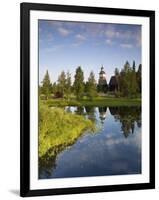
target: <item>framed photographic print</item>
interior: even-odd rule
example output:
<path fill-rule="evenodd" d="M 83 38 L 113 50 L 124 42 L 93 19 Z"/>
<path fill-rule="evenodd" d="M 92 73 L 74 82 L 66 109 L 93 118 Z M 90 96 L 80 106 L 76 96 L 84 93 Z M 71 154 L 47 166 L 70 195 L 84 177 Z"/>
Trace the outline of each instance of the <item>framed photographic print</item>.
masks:
<path fill-rule="evenodd" d="M 84 7 L 80 6 L 21 3 L 21 10 L 21 190 L 21 196 L 27 196 L 98 192 L 145 189 L 151 189 L 155 187 L 155 60 L 155 11 L 137 10 L 96 7 Z"/>

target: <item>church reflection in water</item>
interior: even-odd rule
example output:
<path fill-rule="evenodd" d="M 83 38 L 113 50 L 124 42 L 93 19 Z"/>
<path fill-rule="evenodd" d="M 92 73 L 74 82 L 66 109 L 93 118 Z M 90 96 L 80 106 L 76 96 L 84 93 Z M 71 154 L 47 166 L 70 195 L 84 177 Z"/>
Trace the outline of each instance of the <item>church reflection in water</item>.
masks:
<path fill-rule="evenodd" d="M 121 130 L 124 136 L 127 138 L 129 135 L 134 133 L 134 127 L 136 122 L 137 127 L 141 128 L 141 108 L 140 106 L 130 107 L 105 107 L 107 106 L 102 107 L 84 106 L 79 106 L 77 107 L 67 107 L 64 109 L 68 112 L 72 112 L 77 114 L 82 115 L 86 117 L 92 121 L 95 122 L 99 121 L 104 125 L 106 118 L 110 115 L 114 117 L 115 122 L 119 122 L 121 127 Z"/>
<path fill-rule="evenodd" d="M 106 120 L 106 117 L 107 107 L 98 107 L 99 115 L 99 117 L 103 125 L 105 118 Z"/>

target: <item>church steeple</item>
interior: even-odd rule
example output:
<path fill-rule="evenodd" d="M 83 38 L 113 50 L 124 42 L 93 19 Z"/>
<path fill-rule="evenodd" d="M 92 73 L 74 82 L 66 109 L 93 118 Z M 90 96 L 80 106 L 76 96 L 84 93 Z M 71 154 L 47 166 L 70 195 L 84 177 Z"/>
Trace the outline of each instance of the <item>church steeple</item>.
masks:
<path fill-rule="evenodd" d="M 106 73 L 105 73 L 103 65 L 102 64 L 101 70 L 99 74 L 99 79 L 105 79 L 106 81 Z"/>
<path fill-rule="evenodd" d="M 104 68 L 102 64 L 101 71 L 99 73 L 98 87 L 98 91 L 101 92 L 106 92 L 107 91 L 107 87 L 106 74 L 104 70 Z"/>

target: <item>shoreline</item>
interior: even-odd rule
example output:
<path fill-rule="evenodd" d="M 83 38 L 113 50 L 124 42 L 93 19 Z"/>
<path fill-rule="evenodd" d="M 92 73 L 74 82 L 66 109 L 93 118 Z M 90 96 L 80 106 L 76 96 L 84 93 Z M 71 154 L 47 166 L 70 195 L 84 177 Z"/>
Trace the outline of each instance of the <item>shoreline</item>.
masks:
<path fill-rule="evenodd" d="M 141 106 L 141 99 L 139 98 L 135 99 L 119 98 L 104 98 L 98 99 L 98 98 L 93 100 L 85 99 L 80 100 L 72 99 L 68 100 L 64 99 L 55 99 L 43 100 L 43 103 L 49 106 L 49 107 L 56 106 L 75 106 L 96 106 L 98 107 L 107 106 L 111 107 L 116 106 L 122 106 L 126 107 L 133 106 Z"/>

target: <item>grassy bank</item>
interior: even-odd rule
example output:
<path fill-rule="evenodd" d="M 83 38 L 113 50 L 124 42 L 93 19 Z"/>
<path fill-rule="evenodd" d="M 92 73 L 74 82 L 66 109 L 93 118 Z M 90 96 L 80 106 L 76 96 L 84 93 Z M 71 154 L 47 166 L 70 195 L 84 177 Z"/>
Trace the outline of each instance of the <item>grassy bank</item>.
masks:
<path fill-rule="evenodd" d="M 75 114 L 70 113 L 66 113 L 62 108 L 50 108 L 42 103 L 40 103 L 39 108 L 39 159 L 47 153 L 48 155 L 49 150 L 53 149 L 54 148 L 55 149 L 61 146 L 68 146 L 68 145 L 73 143 L 84 131 L 88 130 L 88 129 L 93 131 L 94 129 L 94 125 L 90 120 L 86 119 L 82 116 Z M 57 152 L 51 152 L 51 156 L 52 155 Z"/>
<path fill-rule="evenodd" d="M 74 99 L 67 100 L 63 99 L 51 99 L 44 102 L 49 106 L 102 106 L 100 107 L 105 106 L 140 106 L 141 104 L 141 99 L 139 98 L 134 99 L 122 98 L 104 97 L 97 97 L 92 100 L 91 102 L 91 100 L 84 98 L 86 99 L 78 100 L 78 101 Z"/>

